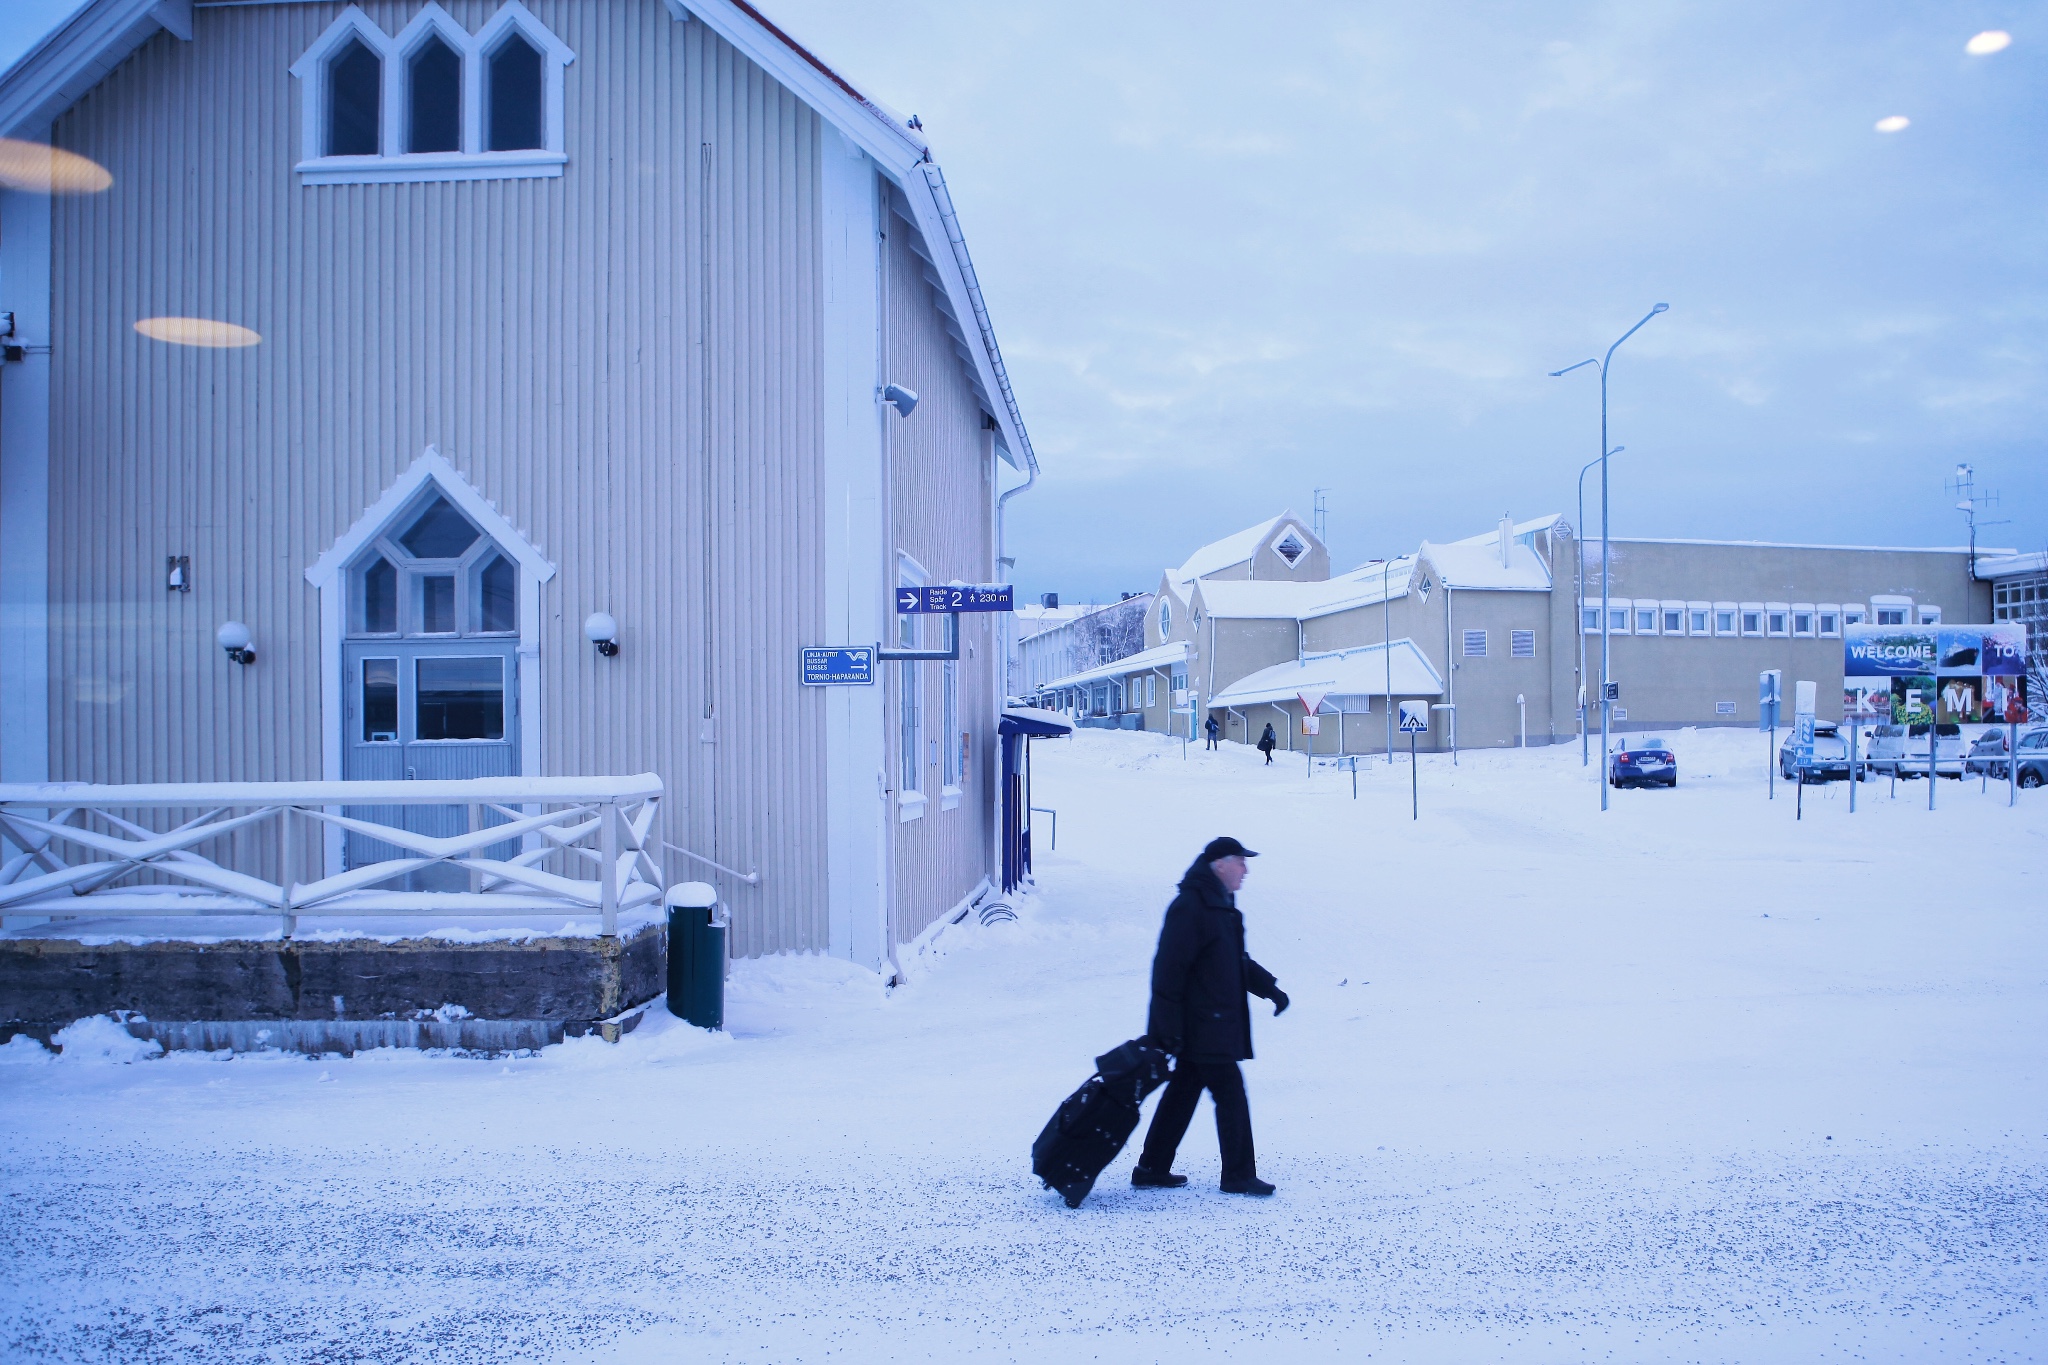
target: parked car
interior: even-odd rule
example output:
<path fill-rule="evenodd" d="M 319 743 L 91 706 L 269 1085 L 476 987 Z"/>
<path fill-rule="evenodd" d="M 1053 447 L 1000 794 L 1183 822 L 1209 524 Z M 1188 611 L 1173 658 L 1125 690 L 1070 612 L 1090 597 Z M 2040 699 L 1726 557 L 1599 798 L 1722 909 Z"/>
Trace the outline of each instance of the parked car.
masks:
<path fill-rule="evenodd" d="M 1673 787 L 1677 786 L 1678 772 L 1675 757 L 1662 738 L 1653 734 L 1615 740 L 1608 767 L 1608 779 L 1614 787 L 1651 784 Z"/>
<path fill-rule="evenodd" d="M 1875 726 L 1869 733 L 1868 769 L 1875 774 L 1892 774 L 1903 779 L 1927 775 L 1929 756 L 1929 725 L 1921 723 L 1907 726 L 1892 724 Z M 1967 745 L 1957 724 L 1941 724 L 1934 727 L 1936 748 L 1934 758 L 1937 774 L 1959 780 L 1963 774 Z"/>
<path fill-rule="evenodd" d="M 1965 769 L 1972 774 L 1981 773 L 1998 780 L 2006 779 L 2008 730 L 2002 726 L 1984 731 L 1972 745 Z M 2048 727 L 2033 726 L 2020 730 L 2017 747 L 2021 764 L 2020 785 L 2029 785 L 2026 779 L 2031 768 L 2036 780 L 2030 785 L 2039 786 L 2048 774 Z"/>
<path fill-rule="evenodd" d="M 1835 780 L 1846 780 L 1851 776 L 1848 745 L 1834 722 L 1815 722 L 1812 755 L 1804 770 L 1804 780 L 1810 783 L 1820 783 Z M 1797 744 L 1789 735 L 1779 750 L 1780 775 L 1787 781 L 1800 780 L 1800 770 L 1797 760 Z"/>

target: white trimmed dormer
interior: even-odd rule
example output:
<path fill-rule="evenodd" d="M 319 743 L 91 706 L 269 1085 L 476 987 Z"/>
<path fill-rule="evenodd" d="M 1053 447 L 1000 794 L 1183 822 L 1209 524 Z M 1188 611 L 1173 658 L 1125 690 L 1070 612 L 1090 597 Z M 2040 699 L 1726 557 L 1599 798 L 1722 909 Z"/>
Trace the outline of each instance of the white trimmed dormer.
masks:
<path fill-rule="evenodd" d="M 473 36 L 445 10 L 431 1 L 394 38 L 353 4 L 341 14 L 289 69 L 300 82 L 302 107 L 301 183 L 307 185 L 559 177 L 567 160 L 564 118 L 564 70 L 576 57 L 520 0 L 508 0 Z"/>

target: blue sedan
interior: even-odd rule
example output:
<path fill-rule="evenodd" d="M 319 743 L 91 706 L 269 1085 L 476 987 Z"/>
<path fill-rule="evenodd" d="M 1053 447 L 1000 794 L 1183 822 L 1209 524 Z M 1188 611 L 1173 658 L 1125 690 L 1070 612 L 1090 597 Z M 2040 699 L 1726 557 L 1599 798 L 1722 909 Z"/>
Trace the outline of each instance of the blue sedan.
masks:
<path fill-rule="evenodd" d="M 1677 786 L 1678 775 L 1675 757 L 1661 737 L 1647 735 L 1619 741 L 1609 759 L 1608 778 L 1612 786 L 1650 785 Z"/>

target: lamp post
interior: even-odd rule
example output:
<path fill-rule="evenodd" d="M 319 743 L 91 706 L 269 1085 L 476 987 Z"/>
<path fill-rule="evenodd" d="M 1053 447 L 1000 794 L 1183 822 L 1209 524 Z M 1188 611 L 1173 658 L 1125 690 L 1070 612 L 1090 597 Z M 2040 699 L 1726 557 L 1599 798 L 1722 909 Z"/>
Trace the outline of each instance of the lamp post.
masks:
<path fill-rule="evenodd" d="M 1575 583 L 1577 587 L 1577 602 L 1575 606 L 1576 631 L 1580 642 L 1577 674 L 1579 695 L 1578 720 L 1582 743 L 1582 768 L 1588 764 L 1586 717 L 1587 698 L 1585 683 L 1585 632 L 1583 628 L 1583 613 L 1585 598 L 1583 579 L 1583 556 L 1582 539 L 1584 523 L 1583 496 L 1584 476 L 1601 460 L 1597 458 L 1583 466 L 1578 479 L 1577 520 L 1575 524 Z M 1609 456 L 1624 452 L 1625 448 L 1618 446 L 1607 452 Z"/>
<path fill-rule="evenodd" d="M 1386 705 L 1388 710 L 1387 757 L 1390 767 L 1394 762 L 1392 745 L 1394 741 L 1394 702 L 1391 685 L 1390 601 L 1388 595 L 1389 576 L 1392 560 L 1383 561 L 1382 603 L 1383 607 L 1383 661 L 1385 668 Z"/>
<path fill-rule="evenodd" d="M 1668 304 L 1660 302 L 1609 347 L 1603 358 L 1585 360 L 1551 373 L 1551 377 L 1558 377 L 1589 365 L 1598 365 L 1601 387 L 1601 423 L 1600 442 L 1603 453 L 1598 460 L 1602 474 L 1601 489 L 1602 532 L 1601 683 L 1600 692 L 1603 771 L 1600 789 L 1602 812 L 1609 808 L 1609 783 L 1606 769 L 1609 741 L 1611 702 L 1607 693 L 1611 666 L 1609 603 L 1611 572 L 1608 459 L 1610 452 L 1608 441 L 1608 377 L 1612 358 L 1617 348 L 1656 315 L 1668 310 Z"/>

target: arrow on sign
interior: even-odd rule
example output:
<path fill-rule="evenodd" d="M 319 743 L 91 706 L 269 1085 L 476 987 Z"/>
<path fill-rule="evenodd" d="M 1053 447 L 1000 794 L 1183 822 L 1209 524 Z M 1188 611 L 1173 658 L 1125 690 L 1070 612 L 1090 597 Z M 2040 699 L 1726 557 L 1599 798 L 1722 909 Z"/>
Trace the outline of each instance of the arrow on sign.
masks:
<path fill-rule="evenodd" d="M 896 601 L 896 608 L 899 613 L 914 613 L 919 611 L 921 606 L 921 594 L 919 589 L 912 587 L 898 587 Z"/>

